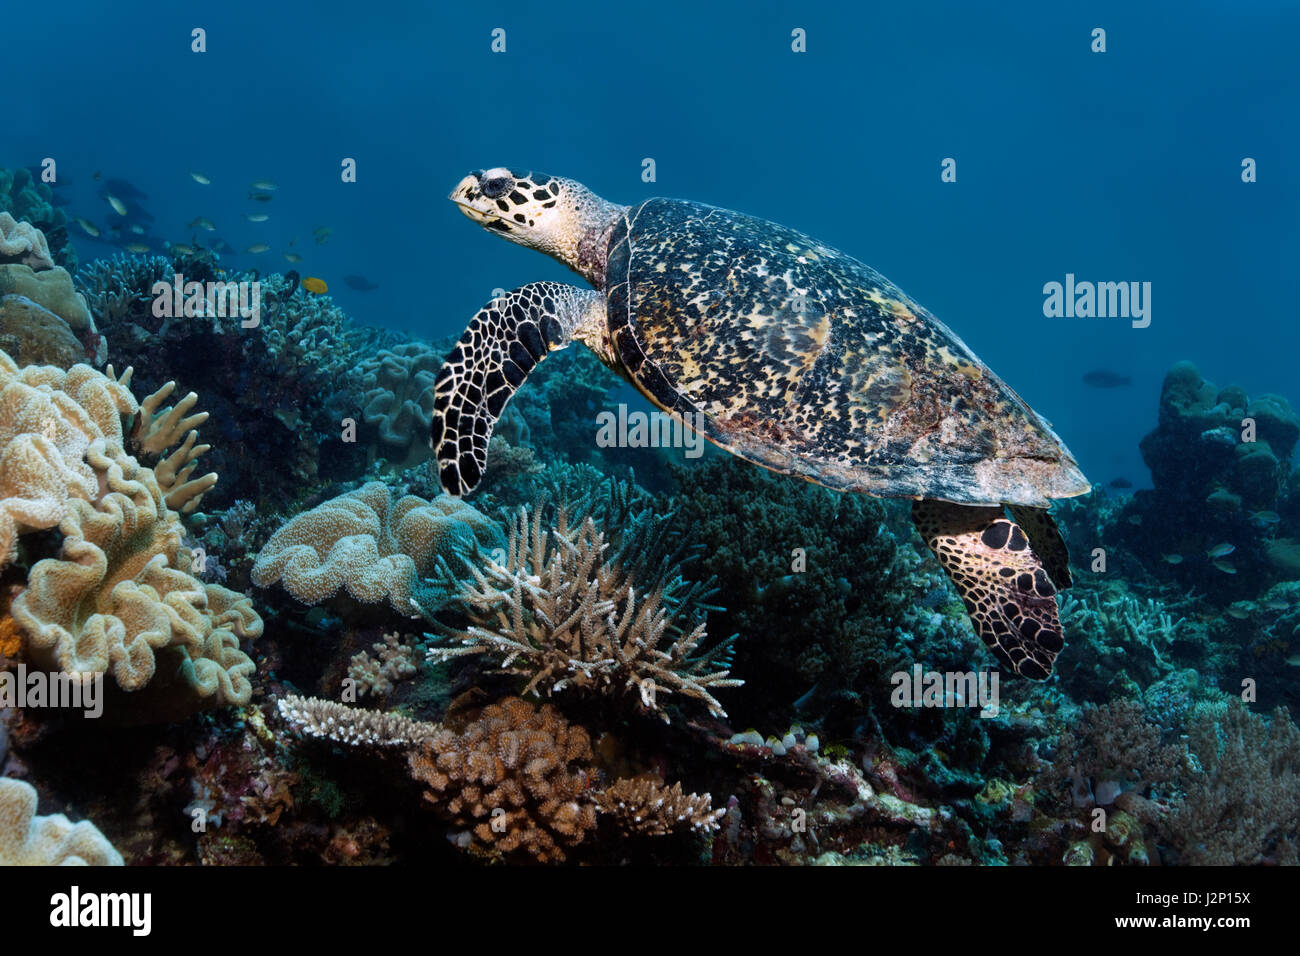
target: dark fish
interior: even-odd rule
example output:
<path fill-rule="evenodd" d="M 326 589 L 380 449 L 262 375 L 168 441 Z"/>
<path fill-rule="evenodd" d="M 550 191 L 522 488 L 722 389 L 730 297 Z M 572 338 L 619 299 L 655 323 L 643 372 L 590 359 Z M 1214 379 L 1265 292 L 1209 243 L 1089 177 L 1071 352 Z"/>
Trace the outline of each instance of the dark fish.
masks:
<path fill-rule="evenodd" d="M 1117 477 L 1108 483 L 1109 487 L 1117 489 L 1128 489 L 1133 487 L 1132 482 L 1126 478 L 1122 477 Z"/>
<path fill-rule="evenodd" d="M 352 274 L 343 277 L 344 283 L 350 288 L 360 291 L 373 291 L 379 288 L 378 284 L 361 275 Z"/>
<path fill-rule="evenodd" d="M 248 198 L 260 202 L 270 202 L 273 198 L 272 194 L 263 193 L 249 193 Z"/>
<path fill-rule="evenodd" d="M 1112 388 L 1128 386 L 1132 384 L 1132 378 L 1107 370 L 1098 369 L 1087 372 L 1081 380 L 1087 385 L 1099 388 Z"/>
<path fill-rule="evenodd" d="M 285 274 L 285 277 L 290 283 L 283 294 L 283 298 L 290 298 L 298 288 L 300 283 L 300 274 L 295 270 L 291 270 Z"/>

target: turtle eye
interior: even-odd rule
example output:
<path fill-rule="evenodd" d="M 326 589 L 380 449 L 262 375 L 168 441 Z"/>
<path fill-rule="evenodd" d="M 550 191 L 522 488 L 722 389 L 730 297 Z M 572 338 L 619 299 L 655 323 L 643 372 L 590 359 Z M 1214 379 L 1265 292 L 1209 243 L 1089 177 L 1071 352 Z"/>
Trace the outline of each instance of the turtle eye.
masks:
<path fill-rule="evenodd" d="M 489 179 L 481 182 L 481 188 L 485 196 L 492 199 L 496 199 L 506 194 L 512 187 L 512 182 L 509 178 L 503 177 Z"/>

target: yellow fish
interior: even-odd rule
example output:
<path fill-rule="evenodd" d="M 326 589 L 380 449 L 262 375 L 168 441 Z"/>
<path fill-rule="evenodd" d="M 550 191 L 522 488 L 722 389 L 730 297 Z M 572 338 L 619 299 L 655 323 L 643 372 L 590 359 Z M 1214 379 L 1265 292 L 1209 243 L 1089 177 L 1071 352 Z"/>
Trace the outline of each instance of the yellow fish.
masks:
<path fill-rule="evenodd" d="M 76 221 L 87 234 L 93 237 L 97 237 L 100 235 L 100 231 L 94 224 L 83 218 L 78 217 Z"/>
<path fill-rule="evenodd" d="M 300 283 L 301 287 L 307 291 L 319 295 L 324 294 L 328 292 L 328 286 L 323 280 L 313 277 L 304 277 Z"/>
<path fill-rule="evenodd" d="M 258 243 L 251 246 L 246 249 L 246 253 L 255 254 L 259 254 L 268 251 L 270 247 L 266 244 L 262 243 Z"/>
<path fill-rule="evenodd" d="M 190 171 L 189 175 L 196 182 L 203 185 L 210 185 L 210 179 L 201 173 L 194 171 Z"/>
<path fill-rule="evenodd" d="M 127 216 L 127 208 L 121 200 L 109 194 L 105 197 L 110 206 L 120 215 Z"/>

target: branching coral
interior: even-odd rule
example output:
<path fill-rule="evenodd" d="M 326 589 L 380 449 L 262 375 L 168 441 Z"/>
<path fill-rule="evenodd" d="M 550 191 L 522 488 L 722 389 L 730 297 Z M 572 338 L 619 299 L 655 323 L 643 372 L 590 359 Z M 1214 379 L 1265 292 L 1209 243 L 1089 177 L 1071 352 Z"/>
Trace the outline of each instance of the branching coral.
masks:
<path fill-rule="evenodd" d="M 39 866 L 64 865 L 121 866 L 124 862 L 121 855 L 94 825 L 87 821 L 72 824 L 64 815 L 36 816 L 37 792 L 32 786 L 20 780 L 0 777 L 0 866 Z"/>
<path fill-rule="evenodd" d="M 383 640 L 373 644 L 374 657 L 369 651 L 361 651 L 352 657 L 349 664 L 349 677 L 356 681 L 357 693 L 385 696 L 392 692 L 395 682 L 414 676 L 418 671 L 417 654 L 424 649 L 417 643 L 405 642 L 396 631 L 383 635 Z"/>
<path fill-rule="evenodd" d="M 429 787 L 426 798 L 455 824 L 470 829 L 477 841 L 505 855 L 523 849 L 542 862 L 565 859 L 564 848 L 578 845 L 596 825 L 596 811 L 587 791 L 586 765 L 592 760 L 591 740 L 583 728 L 571 725 L 549 704 L 538 708 L 519 698 L 507 698 L 485 708 L 461 733 L 443 729 L 410 755 L 412 775 Z"/>
<path fill-rule="evenodd" d="M 1058 781 L 1070 779 L 1082 791 L 1090 779 L 1094 787 L 1102 783 L 1119 785 L 1108 788 L 1117 795 L 1121 788 L 1140 792 L 1151 786 L 1175 787 L 1190 769 L 1185 746 L 1163 742 L 1161 728 L 1147 719 L 1142 704 L 1132 700 L 1119 700 L 1099 706 L 1087 708 L 1078 722 L 1061 735 L 1051 777 Z"/>
<path fill-rule="evenodd" d="M 279 581 L 295 599 L 307 604 L 318 604 L 344 589 L 356 600 L 372 604 L 386 600 L 400 615 L 417 616 L 411 602 L 418 592 L 420 579 L 433 573 L 440 560 L 453 567 L 482 548 L 502 547 L 504 540 L 498 527 L 471 506 L 449 496 L 440 496 L 431 502 L 409 495 L 393 503 L 389 489 L 381 482 L 370 482 L 361 488 L 328 501 L 291 519 L 271 537 L 253 565 L 252 580 L 262 588 Z"/>
<path fill-rule="evenodd" d="M 694 657 L 707 634 L 703 622 L 669 642 L 676 609 L 666 601 L 664 584 L 643 588 L 625 562 L 607 554 L 609 543 L 591 518 L 571 528 L 565 508 L 557 509 L 555 527 L 546 529 L 543 508 L 535 507 L 532 516 L 522 508 L 513 525 L 505 561 L 490 560 L 481 567 L 473 567 L 459 599 L 474 622 L 469 629 L 452 634 L 462 646 L 430 649 L 430 660 L 443 661 L 459 656 L 488 653 L 501 659 L 501 672 L 528 677 L 525 694 L 541 691 L 549 695 L 570 688 L 595 691 L 615 697 L 633 696 L 667 721 L 669 716 L 660 706 L 659 696 L 675 693 L 703 702 L 712 715 L 726 716 L 711 690 L 742 685 L 725 670 L 711 668 L 729 652 L 729 641 Z"/>
<path fill-rule="evenodd" d="M 1190 733 L 1191 746 L 1203 770 L 1188 779 L 1185 799 L 1170 821 L 1170 832 L 1183 846 L 1183 863 L 1208 865 L 1252 865 L 1267 861 L 1295 864 L 1300 846 L 1300 732 L 1285 708 L 1277 708 L 1268 721 L 1251 713 L 1235 699 L 1226 705 L 1201 705 L 1194 716 Z"/>
<path fill-rule="evenodd" d="M 679 782 L 667 787 L 653 777 L 622 778 L 595 796 L 598 811 L 616 817 L 624 832 L 660 836 L 679 830 L 710 832 L 717 829 L 720 820 L 727 813 L 725 808 L 713 809 L 711 796 L 684 793 Z"/>
<path fill-rule="evenodd" d="M 380 747 L 409 747 L 440 732 L 442 728 L 437 724 L 413 720 L 398 714 L 350 707 L 329 700 L 288 695 L 278 702 L 279 712 L 291 726 L 301 733 L 351 746 Z"/>

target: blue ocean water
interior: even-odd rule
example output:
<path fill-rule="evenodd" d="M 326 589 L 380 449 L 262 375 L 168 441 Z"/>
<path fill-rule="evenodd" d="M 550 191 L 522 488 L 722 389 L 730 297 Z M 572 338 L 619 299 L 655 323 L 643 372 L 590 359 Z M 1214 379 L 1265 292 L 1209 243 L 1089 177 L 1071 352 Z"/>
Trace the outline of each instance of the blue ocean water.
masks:
<path fill-rule="evenodd" d="M 283 271 L 282 251 L 293 247 L 355 319 L 433 337 L 457 331 L 496 288 L 570 275 L 560 265 L 474 230 L 444 198 L 467 169 L 506 165 L 571 176 L 618 203 L 659 195 L 700 200 L 782 222 L 840 248 L 883 272 L 950 326 L 1055 426 L 1095 481 L 1147 479 L 1135 445 L 1152 421 L 1162 373 L 1174 360 L 1192 358 L 1211 381 L 1239 383 L 1251 393 L 1294 391 L 1300 332 L 1292 318 L 1300 287 L 1293 264 L 1300 255 L 1300 179 L 1288 160 L 1300 147 L 1293 118 L 1298 90 L 1290 43 L 1300 22 L 1295 4 L 997 4 L 655 4 L 626 11 L 562 1 L 545 6 L 391 4 L 376 12 L 352 5 L 231 3 L 192 12 L 167 4 L 61 3 L 57 62 L 44 44 L 9 43 L 7 64 L 31 82 L 25 95 L 9 97 L 0 166 L 34 165 L 53 156 L 69 212 L 105 226 L 114 218 L 92 176 L 127 179 L 143 191 L 158 240 L 223 239 L 237 251 L 265 242 L 269 253 L 232 256 L 229 264 Z M 1151 282 L 1152 324 L 1142 330 L 1121 319 L 1044 318 L 1042 285 L 1070 274 L 1081 280 Z M 7 12 L 11 39 L 48 31 L 44 8 L 22 4 Z M 1101 390 L 1081 382 L 1095 368 L 1131 377 L 1132 386 Z M 266 178 L 281 186 L 267 207 L 248 200 L 249 183 Z M 83 258 L 110 251 L 73 228 Z M 360 293 L 338 280 L 362 274 L 380 288 Z M 190 52 L 191 28 L 207 30 L 207 53 Z M 340 182 L 342 158 L 357 159 L 357 182 Z M 1257 160 L 1258 182 L 1241 182 L 1242 158 Z M 1091 30 L 1106 29 L 1107 52 L 1091 53 Z M 941 160 L 956 159 L 957 182 L 941 183 Z M 807 53 L 792 53 L 792 29 L 806 30 Z M 505 29 L 506 52 L 492 53 L 493 29 Z M 657 182 L 642 182 L 643 159 L 654 159 Z M 199 216 L 215 223 L 210 235 L 186 227 Z M 324 246 L 311 239 L 321 225 L 334 231 Z M 270 214 L 266 223 L 244 221 L 243 212 Z"/>

